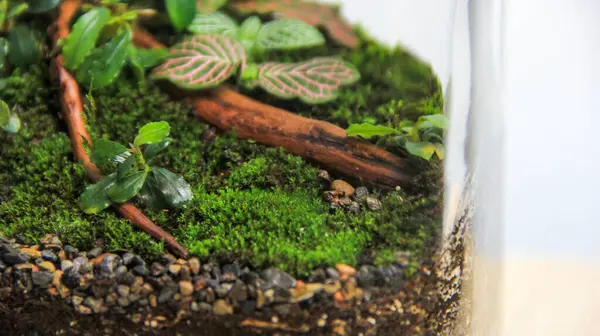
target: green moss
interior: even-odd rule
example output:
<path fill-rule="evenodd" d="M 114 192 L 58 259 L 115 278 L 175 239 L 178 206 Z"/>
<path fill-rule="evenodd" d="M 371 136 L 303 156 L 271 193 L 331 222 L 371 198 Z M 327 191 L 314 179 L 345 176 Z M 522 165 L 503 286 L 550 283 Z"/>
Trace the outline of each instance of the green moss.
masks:
<path fill-rule="evenodd" d="M 154 221 L 186 245 L 192 253 L 203 257 L 233 255 L 244 259 L 258 267 L 275 265 L 299 274 L 307 273 L 314 266 L 341 262 L 352 264 L 365 255 L 380 263 L 389 262 L 398 248 L 421 254 L 439 229 L 440 183 L 441 169 L 437 163 L 418 162 L 423 172 L 417 179 L 421 187 L 410 194 L 400 193 L 381 194 L 382 208 L 380 212 L 365 211 L 357 216 L 331 211 L 321 196 L 326 186 L 317 176 L 319 168 L 281 149 L 268 148 L 228 133 L 219 136 L 209 146 L 201 138 L 207 127 L 194 116 L 192 106 L 184 102 L 172 101 L 152 83 L 142 92 L 131 75 L 126 72 L 112 87 L 91 92 L 86 100 L 88 128 L 93 138 L 104 137 L 123 143 L 131 142 L 139 127 L 149 121 L 165 120 L 170 123 L 174 140 L 170 147 L 150 162 L 183 175 L 194 188 L 194 200 L 185 211 L 143 211 Z M 23 122 L 23 130 L 15 135 L 0 133 L 0 227 L 0 232 L 6 235 L 19 235 L 29 241 L 36 241 L 48 232 L 59 233 L 64 241 L 84 250 L 101 239 L 109 249 L 125 248 L 152 257 L 162 253 L 165 247 L 146 234 L 137 230 L 111 210 L 92 216 L 83 214 L 78 207 L 78 198 L 87 183 L 81 166 L 73 162 L 71 145 L 59 115 L 60 108 L 55 91 L 48 80 L 47 65 L 42 63 L 25 71 L 15 71 L 0 96 L 11 105 L 19 105 Z M 343 89 L 338 100 L 324 105 L 310 106 L 300 102 L 276 99 L 259 90 L 245 92 L 255 98 L 306 116 L 326 120 L 345 127 L 352 122 L 372 121 L 394 125 L 402 119 L 440 111 L 442 102 L 439 85 L 430 68 L 401 49 L 382 47 L 360 31 L 363 47 L 353 50 L 329 46 L 296 54 L 274 54 L 269 57 L 296 60 L 315 55 L 338 53 L 357 66 L 363 77 L 360 83 Z M 400 150 L 384 138 L 379 144 L 395 151 Z"/>

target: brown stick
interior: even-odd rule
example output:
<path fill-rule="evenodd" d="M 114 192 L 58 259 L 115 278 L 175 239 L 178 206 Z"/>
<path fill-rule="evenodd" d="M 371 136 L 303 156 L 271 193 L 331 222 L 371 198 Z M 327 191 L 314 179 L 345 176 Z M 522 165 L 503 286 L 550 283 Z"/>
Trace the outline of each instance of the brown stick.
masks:
<path fill-rule="evenodd" d="M 85 127 L 85 123 L 83 119 L 83 109 L 79 87 L 75 79 L 63 66 L 63 55 L 58 55 L 51 60 L 50 69 L 52 78 L 60 84 L 59 88 L 63 117 L 67 124 L 70 137 L 72 142 L 75 159 L 83 164 L 90 179 L 95 182 L 99 181 L 103 176 L 99 169 L 92 163 L 84 148 L 84 140 L 91 144 L 91 139 Z M 187 250 L 182 246 L 168 233 L 160 228 L 149 219 L 138 209 L 130 203 L 125 203 L 120 205 L 115 205 L 120 214 L 142 230 L 159 240 L 164 240 L 169 247 L 177 254 L 181 256 L 187 256 Z M 80 6 L 80 0 L 64 0 L 59 7 L 59 15 L 55 22 L 48 30 L 54 45 L 61 39 L 65 39 L 69 33 L 69 24 L 73 16 Z"/>
<path fill-rule="evenodd" d="M 235 130 L 236 134 L 242 138 L 249 138 L 268 146 L 282 147 L 292 153 L 318 162 L 338 173 L 360 181 L 365 184 L 385 189 L 392 189 L 398 186 L 410 186 L 412 178 L 407 172 L 408 168 L 401 158 L 359 138 L 347 137 L 344 129 L 330 123 L 300 116 L 259 102 L 230 89 L 220 88 L 212 91 L 208 96 L 193 97 L 196 113 L 200 117 L 223 130 Z M 138 47 L 151 48 L 165 47 L 147 33 L 137 28 L 134 35 L 134 42 Z"/>

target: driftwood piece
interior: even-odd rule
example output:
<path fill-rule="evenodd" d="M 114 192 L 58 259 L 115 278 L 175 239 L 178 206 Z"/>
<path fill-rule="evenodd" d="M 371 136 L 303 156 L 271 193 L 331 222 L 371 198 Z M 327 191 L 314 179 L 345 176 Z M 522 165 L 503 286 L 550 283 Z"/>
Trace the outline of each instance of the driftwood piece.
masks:
<path fill-rule="evenodd" d="M 74 77 L 63 67 L 63 55 L 58 55 L 52 59 L 50 66 L 51 76 L 59 85 L 59 94 L 63 118 L 67 125 L 73 148 L 75 160 L 82 163 L 88 176 L 92 181 L 96 182 L 103 178 L 102 173 L 91 161 L 85 150 L 84 141 L 91 143 L 91 139 L 85 127 L 85 122 L 83 118 L 83 109 L 79 87 Z M 181 245 L 168 233 L 156 225 L 131 203 L 125 203 L 115 206 L 119 213 L 139 228 L 159 240 L 164 240 L 173 252 L 181 256 L 187 256 L 187 250 Z M 57 19 L 48 31 L 54 45 L 61 39 L 65 39 L 70 31 L 69 23 L 80 6 L 80 1 L 74 0 L 65 0 L 59 6 Z"/>
<path fill-rule="evenodd" d="M 201 96 L 191 96 L 198 116 L 207 122 L 225 131 L 234 130 L 239 137 L 252 139 L 264 145 L 275 147 L 282 147 L 292 153 L 317 162 L 330 170 L 367 185 L 389 190 L 398 186 L 405 187 L 412 185 L 412 177 L 409 168 L 403 159 L 368 142 L 359 138 L 347 137 L 344 129 L 330 123 L 300 116 L 278 108 L 258 102 L 231 89 L 219 88 Z M 155 48 L 164 47 L 149 34 L 141 29 L 135 29 L 134 42 L 139 48 Z"/>

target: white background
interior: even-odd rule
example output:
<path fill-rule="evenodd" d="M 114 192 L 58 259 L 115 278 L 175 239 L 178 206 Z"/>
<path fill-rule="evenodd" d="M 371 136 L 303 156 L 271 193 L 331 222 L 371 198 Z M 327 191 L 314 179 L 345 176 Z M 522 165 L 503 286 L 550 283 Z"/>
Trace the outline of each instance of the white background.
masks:
<path fill-rule="evenodd" d="M 478 120 L 477 155 L 485 158 L 481 171 L 481 215 L 476 224 L 477 253 L 488 264 L 479 271 L 479 303 L 493 302 L 495 306 L 486 311 L 489 316 L 477 315 L 476 319 L 489 319 L 477 335 L 599 335 L 600 300 L 600 168 L 597 162 L 600 152 L 598 138 L 600 123 L 600 0 L 477 0 L 478 5 L 498 6 L 488 12 L 489 17 L 477 16 L 484 27 L 490 19 L 488 34 L 474 47 L 488 67 L 473 72 L 478 112 L 488 117 Z M 454 204 L 464 169 L 461 149 L 466 132 L 464 119 L 469 107 L 469 45 L 467 0 L 345 0 L 342 11 L 351 21 L 360 23 L 381 40 L 392 44 L 400 43 L 431 63 L 450 94 L 449 109 L 452 125 L 448 142 L 447 175 L 449 203 Z M 490 300 L 495 295 L 499 301 Z"/>

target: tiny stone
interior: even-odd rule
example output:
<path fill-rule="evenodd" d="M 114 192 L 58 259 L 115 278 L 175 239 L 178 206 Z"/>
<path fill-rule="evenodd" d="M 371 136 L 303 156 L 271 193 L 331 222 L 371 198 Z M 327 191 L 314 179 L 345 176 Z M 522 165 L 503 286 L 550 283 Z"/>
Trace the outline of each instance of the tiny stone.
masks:
<path fill-rule="evenodd" d="M 126 308 L 125 307 L 129 306 L 131 302 L 130 302 L 128 298 L 124 297 L 122 297 L 117 300 L 119 306 Z"/>
<path fill-rule="evenodd" d="M 327 268 L 326 272 L 328 277 L 331 279 L 335 280 L 339 279 L 340 275 L 338 271 L 336 269 L 329 267 L 331 268 Z"/>
<path fill-rule="evenodd" d="M 354 201 L 352 201 L 350 205 L 348 207 L 348 211 L 352 213 L 356 214 L 360 213 L 360 204 L 358 202 Z"/>
<path fill-rule="evenodd" d="M 228 274 L 226 273 L 233 274 L 234 277 L 239 277 L 241 272 L 239 265 L 236 263 L 232 263 L 234 264 L 227 264 L 223 266 L 223 273 Z"/>
<path fill-rule="evenodd" d="M 145 276 L 149 274 L 149 272 L 148 268 L 144 265 L 138 265 L 134 267 L 133 270 L 136 274 L 141 276 Z"/>
<path fill-rule="evenodd" d="M 229 292 L 229 297 L 230 295 L 231 299 L 239 303 L 240 302 L 246 301 L 248 298 L 247 288 L 243 282 L 239 281 L 237 281 L 233 286 Z"/>
<path fill-rule="evenodd" d="M 163 255 L 161 259 L 163 260 L 164 264 L 169 264 L 174 263 L 178 260 L 174 256 L 168 253 L 167 253 Z"/>
<path fill-rule="evenodd" d="M 201 265 L 198 259 L 196 258 L 192 258 L 188 261 L 190 268 L 190 269 L 193 275 L 197 275 L 200 271 L 200 267 Z"/>
<path fill-rule="evenodd" d="M 321 268 L 315 270 L 313 270 L 309 276 L 308 279 L 309 282 L 323 282 L 327 279 L 327 275 L 325 271 Z"/>
<path fill-rule="evenodd" d="M 129 267 L 133 267 L 141 265 L 145 265 L 145 261 L 138 255 L 134 255 L 134 256 L 130 262 Z"/>
<path fill-rule="evenodd" d="M 54 277 L 53 273 L 42 271 L 38 271 L 40 272 L 33 272 L 31 277 L 34 285 L 38 286 L 43 287 L 51 283 Z"/>
<path fill-rule="evenodd" d="M 190 270 L 188 266 L 182 266 L 180 273 L 179 271 L 179 276 L 180 280 L 189 281 L 191 280 Z"/>
<path fill-rule="evenodd" d="M 58 236 L 53 236 L 49 239 L 48 243 L 54 245 L 62 246 L 62 242 L 60 240 Z"/>
<path fill-rule="evenodd" d="M 123 264 L 127 266 L 130 264 L 133 259 L 135 255 L 133 253 L 127 252 L 122 256 Z"/>
<path fill-rule="evenodd" d="M 101 300 L 98 300 L 91 297 L 87 297 L 84 301 L 84 303 L 83 304 L 90 308 L 95 312 L 93 313 L 101 313 L 103 309 L 103 304 Z"/>
<path fill-rule="evenodd" d="M 65 271 L 73 266 L 73 262 L 69 260 L 63 260 L 61 263 L 61 270 Z"/>
<path fill-rule="evenodd" d="M 73 289 L 79 286 L 80 282 L 80 276 L 76 269 L 72 267 L 65 271 L 62 277 L 62 281 L 68 288 Z"/>
<path fill-rule="evenodd" d="M 154 290 L 152 286 L 148 283 L 144 283 L 140 292 L 140 294 L 145 295 L 149 294 L 150 293 Z"/>
<path fill-rule="evenodd" d="M 291 310 L 291 304 L 287 304 L 285 303 L 283 304 L 279 304 L 274 307 L 274 310 L 279 314 L 283 316 L 285 316 L 289 314 Z"/>
<path fill-rule="evenodd" d="M 362 201 L 367 197 L 369 193 L 367 188 L 363 186 L 361 186 L 356 188 L 353 197 L 356 201 Z"/>
<path fill-rule="evenodd" d="M 228 294 L 230 290 L 230 287 L 226 286 L 220 286 L 215 289 L 215 292 L 219 298 L 225 298 Z"/>
<path fill-rule="evenodd" d="M 199 312 L 200 310 L 198 302 L 195 301 L 190 304 L 190 308 L 192 312 Z"/>
<path fill-rule="evenodd" d="M 372 196 L 367 196 L 366 200 L 368 208 L 372 211 L 379 211 L 381 208 L 381 202 L 376 198 Z"/>
<path fill-rule="evenodd" d="M 361 267 L 357 275 L 356 274 L 356 279 L 361 287 L 370 287 L 375 285 L 375 275 L 374 273 L 375 267 L 366 265 Z"/>
<path fill-rule="evenodd" d="M 20 252 L 11 252 L 7 253 L 3 253 L 3 259 L 6 263 L 8 265 L 14 265 L 26 263 L 29 259 L 28 255 L 24 253 Z"/>
<path fill-rule="evenodd" d="M 330 174 L 325 170 L 320 170 L 318 174 L 318 177 L 326 181 L 330 181 L 331 179 Z"/>
<path fill-rule="evenodd" d="M 118 295 L 116 293 L 112 293 L 108 295 L 107 295 L 105 300 L 106 304 L 110 305 L 114 305 L 116 304 L 118 299 Z"/>
<path fill-rule="evenodd" d="M 158 306 L 158 302 L 157 297 L 156 295 L 150 295 L 149 299 L 151 307 L 156 307 Z"/>
<path fill-rule="evenodd" d="M 169 267 L 169 272 L 173 275 L 178 275 L 181 270 L 181 265 L 177 264 L 171 264 Z"/>
<path fill-rule="evenodd" d="M 233 312 L 233 308 L 224 300 L 217 300 L 213 305 L 213 310 L 216 315 L 231 315 Z"/>
<path fill-rule="evenodd" d="M 162 264 L 154 262 L 151 266 L 151 272 L 152 276 L 157 277 L 163 274 L 165 269 L 165 268 Z"/>
<path fill-rule="evenodd" d="M 325 282 L 323 286 L 323 290 L 328 294 L 332 295 L 333 294 L 341 288 L 341 285 L 339 281 L 337 280 L 329 280 Z"/>
<path fill-rule="evenodd" d="M 322 328 L 323 327 L 327 326 L 326 325 L 326 320 L 322 319 L 320 319 L 317 321 L 317 325 Z"/>
<path fill-rule="evenodd" d="M 192 283 L 188 281 L 180 281 L 179 284 L 179 290 L 182 295 L 187 296 L 191 296 L 193 292 L 194 289 Z"/>
<path fill-rule="evenodd" d="M 130 288 L 127 286 L 123 285 L 119 285 L 118 287 L 117 285 L 117 293 L 122 297 L 126 297 L 128 296 L 130 292 Z"/>
<path fill-rule="evenodd" d="M 147 306 L 149 304 L 149 300 L 146 298 L 144 298 L 138 301 L 139 306 L 140 305 L 143 306 Z"/>
<path fill-rule="evenodd" d="M 336 264 L 336 268 L 339 273 L 341 278 L 347 278 L 348 276 L 352 276 L 356 274 L 356 269 L 348 265 L 342 264 Z"/>
<path fill-rule="evenodd" d="M 208 311 L 206 312 L 212 311 L 212 307 L 209 303 L 201 302 L 198 305 L 199 312 L 200 311 Z"/>
<path fill-rule="evenodd" d="M 32 248 L 34 247 L 29 248 L 25 247 L 27 248 L 21 248 L 20 251 L 25 254 L 30 257 L 29 258 L 33 259 L 41 257 L 41 253 L 39 250 Z"/>
<path fill-rule="evenodd" d="M 171 299 L 176 292 L 176 291 L 174 288 L 170 287 L 166 287 L 161 290 L 161 291 L 158 298 L 158 303 L 162 304 L 165 303 Z"/>
<path fill-rule="evenodd" d="M 334 180 L 331 184 L 330 189 L 346 196 L 351 196 L 354 194 L 355 190 L 350 184 L 342 180 Z"/>
<path fill-rule="evenodd" d="M 129 301 L 133 303 L 134 302 L 138 301 L 141 297 L 139 294 L 130 294 L 128 297 Z"/>
<path fill-rule="evenodd" d="M 102 254 L 103 250 L 101 247 L 96 247 L 89 251 L 87 255 L 88 258 L 95 258 Z"/>
<path fill-rule="evenodd" d="M 84 299 L 82 298 L 84 297 L 77 296 L 73 296 L 72 299 L 72 304 L 75 306 L 81 305 L 82 304 Z"/>
<path fill-rule="evenodd" d="M 220 281 L 221 277 L 221 273 L 222 275 L 220 268 L 218 266 L 214 266 L 211 270 L 212 277 L 218 281 Z"/>
<path fill-rule="evenodd" d="M 91 314 L 92 312 L 90 308 L 82 305 L 79 305 L 75 308 L 79 313 L 84 314 Z"/>
<path fill-rule="evenodd" d="M 58 257 L 57 256 L 53 251 L 46 249 L 41 252 L 41 255 L 43 259 L 51 262 L 56 262 L 58 261 Z"/>
<path fill-rule="evenodd" d="M 116 269 L 115 274 L 117 278 L 117 279 L 121 280 L 122 278 L 128 271 L 127 267 L 123 265 L 121 265 Z"/>
<path fill-rule="evenodd" d="M 79 273 L 84 274 L 90 271 L 91 271 L 91 267 L 89 267 L 88 260 L 88 258 L 84 256 L 79 256 L 73 260 L 73 267 L 78 270 Z"/>
<path fill-rule="evenodd" d="M 100 278 L 108 278 L 113 277 L 116 270 L 120 263 L 120 259 L 117 255 L 109 253 L 105 253 L 94 259 L 96 260 L 95 267 L 95 271 L 96 275 Z"/>
<path fill-rule="evenodd" d="M 293 288 L 296 284 L 296 280 L 292 276 L 285 272 L 279 269 L 275 268 L 268 268 L 262 272 L 261 276 L 266 282 L 268 287 L 277 286 L 286 289 Z"/>
<path fill-rule="evenodd" d="M 66 254 L 67 254 L 67 257 L 72 259 L 76 257 L 78 253 L 78 250 L 75 248 L 69 245 L 65 245 L 63 249 Z"/>

